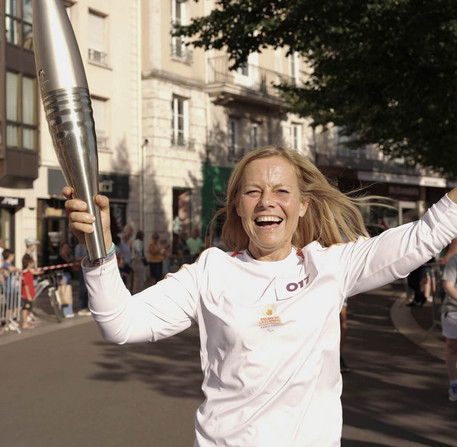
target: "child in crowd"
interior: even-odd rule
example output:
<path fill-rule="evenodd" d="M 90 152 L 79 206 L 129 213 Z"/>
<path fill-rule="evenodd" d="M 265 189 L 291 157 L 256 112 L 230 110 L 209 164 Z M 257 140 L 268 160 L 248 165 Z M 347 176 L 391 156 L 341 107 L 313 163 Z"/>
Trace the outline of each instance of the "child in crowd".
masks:
<path fill-rule="evenodd" d="M 29 317 L 33 316 L 32 309 L 32 303 L 35 298 L 36 294 L 34 284 L 34 277 L 33 272 L 35 264 L 33 259 L 29 254 L 25 254 L 22 260 L 23 273 L 22 282 L 22 290 L 21 313 L 21 321 L 23 329 L 32 329 L 36 327 L 29 323 Z"/>

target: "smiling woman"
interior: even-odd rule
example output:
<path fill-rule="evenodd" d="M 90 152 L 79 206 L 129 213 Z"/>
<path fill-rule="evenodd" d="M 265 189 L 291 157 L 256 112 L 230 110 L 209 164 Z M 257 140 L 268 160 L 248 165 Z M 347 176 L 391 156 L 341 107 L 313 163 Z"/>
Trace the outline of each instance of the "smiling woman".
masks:
<path fill-rule="evenodd" d="M 296 174 L 292 165 L 282 157 L 275 156 L 266 158 L 256 159 L 247 165 L 241 182 L 236 205 L 237 214 L 241 219 L 243 228 L 249 240 L 248 249 L 250 254 L 257 260 L 270 261 L 278 261 L 288 256 L 292 247 L 292 239 L 298 225 L 299 219 L 305 215 L 308 203 L 301 195 Z"/>
<path fill-rule="evenodd" d="M 298 212 L 298 216 L 303 218 L 289 223 L 289 230 L 294 227 L 291 237 L 291 244 L 296 247 L 302 247 L 313 241 L 317 241 L 323 246 L 327 247 L 333 244 L 357 239 L 360 236 L 368 236 L 358 205 L 360 200 L 351 198 L 329 184 L 324 175 L 308 160 L 296 152 L 280 147 L 271 146 L 257 149 L 247 154 L 234 169 L 228 185 L 226 206 L 217 213 L 215 220 L 225 214 L 226 218 L 222 234 L 224 241 L 229 248 L 236 251 L 245 249 L 249 246 L 251 252 L 250 240 L 251 236 L 240 213 L 240 207 L 246 197 L 270 200 L 273 196 L 277 198 L 282 197 L 281 202 L 287 202 L 286 197 L 293 196 L 305 209 Z M 259 218 L 268 212 L 259 213 Z M 270 192 L 275 193 L 270 198 Z"/>
<path fill-rule="evenodd" d="M 406 275 L 440 251 L 457 235 L 457 189 L 450 191 L 418 221 L 388 230 L 375 237 L 368 238 L 356 200 L 345 195 L 330 185 L 315 166 L 296 152 L 278 147 L 266 147 L 249 152 L 235 168 L 229 181 L 226 206 L 219 214 L 226 216 L 222 236 L 225 244 L 233 251 L 228 253 L 214 247 L 204 251 L 196 261 L 133 297 L 123 283 L 114 254 L 96 262 L 83 261 L 83 269 L 90 298 L 90 309 L 105 339 L 117 343 L 156 341 L 174 335 L 197 322 L 200 332 L 204 401 L 195 414 L 195 447 L 231 446 L 339 447 L 342 427 L 340 357 L 340 312 L 346 297 L 376 288 Z M 87 205 L 80 200 L 71 199 L 72 188 L 64 188 L 71 229 L 79 239 L 92 231 L 93 216 L 87 213 Z M 102 195 L 94 199 L 100 208 L 106 248 L 111 247 L 109 200 Z"/>

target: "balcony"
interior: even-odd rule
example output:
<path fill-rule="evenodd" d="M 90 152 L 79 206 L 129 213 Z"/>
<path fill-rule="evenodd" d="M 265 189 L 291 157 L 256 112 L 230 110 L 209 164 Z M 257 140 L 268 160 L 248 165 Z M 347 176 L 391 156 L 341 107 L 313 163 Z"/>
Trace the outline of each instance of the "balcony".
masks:
<path fill-rule="evenodd" d="M 280 81 L 292 82 L 291 78 L 274 71 L 270 70 L 251 64 L 247 64 L 235 71 L 229 71 L 230 62 L 228 56 L 222 56 L 208 59 L 208 81 L 207 92 L 218 104 L 227 104 L 231 102 L 241 102 L 274 109 L 284 106 L 284 102 L 273 85 L 279 85 Z"/>
<path fill-rule="evenodd" d="M 107 67 L 108 65 L 108 54 L 104 52 L 90 48 L 89 47 L 88 52 L 89 61 L 102 66 Z"/>
<path fill-rule="evenodd" d="M 191 65 L 193 61 L 193 52 L 185 45 L 181 39 L 177 38 L 173 38 L 171 45 L 171 58 L 178 61 L 182 62 L 188 65 Z"/>

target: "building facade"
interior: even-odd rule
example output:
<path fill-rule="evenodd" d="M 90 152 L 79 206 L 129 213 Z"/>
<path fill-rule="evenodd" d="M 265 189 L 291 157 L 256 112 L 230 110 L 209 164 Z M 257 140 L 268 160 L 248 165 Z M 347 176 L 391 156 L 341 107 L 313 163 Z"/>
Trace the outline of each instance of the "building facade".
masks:
<path fill-rule="evenodd" d="M 145 141 L 144 152 L 145 167 L 144 176 L 146 187 L 144 225 L 146 231 L 157 231 L 167 238 L 172 238 L 176 247 L 178 229 L 188 234 L 196 228 L 204 234 L 213 215 L 222 204 L 228 177 L 235 163 L 248 151 L 256 147 L 275 144 L 290 146 L 312 158 L 310 139 L 313 134 L 305 119 L 283 112 L 284 104 L 273 87 L 280 79 L 294 80 L 298 78 L 301 60 L 296 56 L 286 57 L 285 50 L 270 50 L 251 55 L 247 64 L 235 72 L 229 70 L 230 61 L 225 53 L 217 51 L 205 51 L 187 46 L 180 38 L 171 36 L 172 23 L 186 24 L 191 17 L 207 14 L 215 5 L 214 1 L 199 2 L 175 0 L 142 0 L 142 128 Z"/>
<path fill-rule="evenodd" d="M 110 197 L 114 232 L 119 232 L 127 222 L 136 230 L 144 230 L 146 244 L 156 231 L 176 247 L 180 233 L 197 229 L 205 235 L 212 217 L 222 204 L 228 178 L 235 163 L 249 150 L 263 145 L 281 145 L 293 148 L 309 158 L 345 190 L 366 185 L 368 192 L 394 198 L 396 210 L 385 216 L 365 209 L 368 221 L 377 224 L 384 218 L 392 225 L 410 220 L 421 214 L 427 204 L 434 201 L 453 185 L 432 173 L 404 169 L 400 160 L 389 161 L 373 148 L 347 151 L 337 129 L 322 131 L 312 129 L 307 120 L 286 112 L 282 101 L 273 85 L 281 80 L 298 83 L 304 71 L 303 62 L 297 54 L 286 56 L 286 49 L 268 49 L 250 56 L 248 62 L 236 71 L 229 71 L 230 62 L 224 52 L 191 48 L 171 33 L 173 23 L 187 23 L 191 17 L 208 14 L 215 5 L 215 0 L 194 1 L 190 0 L 63 0 L 75 32 L 84 64 L 92 100 L 99 155 L 100 191 Z M 14 249 L 19 260 L 25 250 L 24 238 L 35 237 L 40 241 L 38 260 L 40 265 L 53 264 L 60 242 L 71 241 L 61 191 L 65 183 L 52 146 L 37 87 L 33 50 L 31 0 L 0 0 L 0 20 L 5 32 L 0 35 L 0 211 L 0 234 L 6 246 Z"/>
<path fill-rule="evenodd" d="M 73 242 L 68 227 L 61 190 L 65 183 L 55 155 L 39 95 L 34 64 L 32 22 L 32 0 L 0 0 L 1 26 L 7 31 L 0 36 L 0 94 L 2 98 L 0 112 L 0 233 L 5 245 L 15 251 L 18 266 L 25 249 L 24 238 L 33 237 L 39 239 L 38 260 L 40 265 L 52 264 L 58 253 L 60 242 L 67 241 Z M 139 32 L 140 4 L 136 1 L 110 0 L 90 0 L 68 1 L 63 1 L 75 32 L 85 68 L 92 100 L 99 156 L 100 190 L 111 198 L 114 219 L 120 228 L 130 219 L 138 220 L 139 207 L 138 194 L 140 173 L 139 148 L 141 137 L 141 119 Z"/>

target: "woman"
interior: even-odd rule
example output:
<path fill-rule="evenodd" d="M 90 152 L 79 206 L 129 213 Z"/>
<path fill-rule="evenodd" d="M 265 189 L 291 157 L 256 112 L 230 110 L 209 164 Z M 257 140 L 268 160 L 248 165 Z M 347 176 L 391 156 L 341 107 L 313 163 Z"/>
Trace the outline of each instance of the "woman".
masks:
<path fill-rule="evenodd" d="M 156 284 L 162 277 L 162 265 L 163 259 L 162 248 L 159 244 L 159 233 L 153 233 L 151 241 L 148 246 L 148 262 L 150 273 L 151 285 Z"/>
<path fill-rule="evenodd" d="M 457 189 L 453 190 L 419 221 L 383 233 L 378 237 L 367 239 L 363 221 L 354 201 L 331 186 L 317 168 L 296 152 L 277 147 L 266 147 L 249 152 L 235 168 L 229 180 L 222 237 L 231 254 L 213 247 L 203 252 L 197 261 L 132 298 L 122 283 L 113 256 L 84 267 L 90 295 L 91 310 L 105 338 L 116 343 L 155 341 L 178 333 L 195 322 L 199 324 L 205 401 L 198 409 L 195 420 L 196 436 L 195 446 L 203 447 L 221 445 L 256 446 L 339 446 L 342 426 L 341 395 L 342 383 L 339 368 L 339 314 L 345 297 L 375 288 L 405 276 L 447 245 L 457 232 Z M 78 238 L 92 231 L 93 216 L 86 213 L 86 204 L 75 199 L 67 201 L 66 206 L 70 212 L 70 228 Z M 111 246 L 109 227 L 109 204 L 107 198 L 99 196 L 95 199 L 101 210 L 106 248 Z M 63 192 L 68 198 L 73 190 L 66 188 Z"/>

